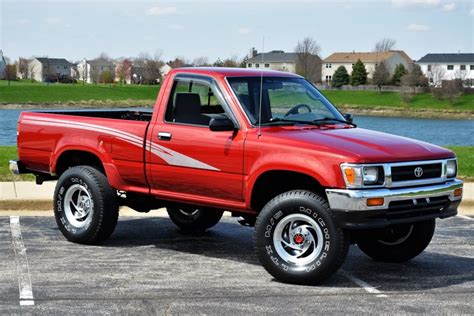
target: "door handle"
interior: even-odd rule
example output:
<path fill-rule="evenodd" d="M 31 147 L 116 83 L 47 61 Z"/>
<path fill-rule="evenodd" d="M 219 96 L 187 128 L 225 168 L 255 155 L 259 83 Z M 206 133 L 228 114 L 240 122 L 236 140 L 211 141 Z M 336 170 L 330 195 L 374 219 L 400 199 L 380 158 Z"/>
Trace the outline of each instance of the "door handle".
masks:
<path fill-rule="evenodd" d="M 172 134 L 167 132 L 159 132 L 158 135 L 158 139 L 160 140 L 164 140 L 168 141 L 171 140 L 172 136 Z"/>

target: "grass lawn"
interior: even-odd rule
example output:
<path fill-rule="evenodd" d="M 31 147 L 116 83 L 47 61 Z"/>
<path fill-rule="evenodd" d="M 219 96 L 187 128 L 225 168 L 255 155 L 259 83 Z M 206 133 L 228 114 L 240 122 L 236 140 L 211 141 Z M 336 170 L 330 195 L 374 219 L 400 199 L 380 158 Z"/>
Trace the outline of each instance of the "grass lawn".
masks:
<path fill-rule="evenodd" d="M 456 152 L 458 159 L 459 177 L 465 180 L 474 181 L 474 146 L 448 146 L 448 148 Z M 31 175 L 24 175 L 20 177 L 13 176 L 8 169 L 8 161 L 12 159 L 16 159 L 17 157 L 16 146 L 0 146 L 0 181 L 13 181 L 11 180 L 19 181 L 34 180 L 34 177 Z"/>
<path fill-rule="evenodd" d="M 33 83 L 29 81 L 12 81 L 9 87 L 8 82 L 4 80 L 0 80 L 0 103 L 65 103 L 94 100 L 107 101 L 147 100 L 152 104 L 156 98 L 159 90 L 159 86 L 131 85 L 107 84 L 99 84 L 95 85 L 89 84 L 83 85 L 82 83 L 72 84 L 59 84 Z"/>
<path fill-rule="evenodd" d="M 433 97 L 431 93 L 417 93 L 409 104 L 405 103 L 398 92 L 384 92 L 380 93 L 375 91 L 354 91 L 332 90 L 320 91 L 336 105 L 350 105 L 368 107 L 397 107 L 411 109 L 411 108 L 422 109 L 437 109 L 441 110 L 445 109 L 456 110 L 463 110 L 474 111 L 474 94 L 469 94 L 463 95 L 457 99 L 452 106 L 447 100 L 439 100 Z"/>
<path fill-rule="evenodd" d="M 466 180 L 474 181 L 474 146 L 446 146 L 450 149 L 456 153 L 458 160 L 458 173 L 460 177 Z"/>
<path fill-rule="evenodd" d="M 13 81 L 9 87 L 7 80 L 0 80 L 0 103 L 57 103 L 83 103 L 87 105 L 87 101 L 102 101 L 116 104 L 123 100 L 124 105 L 136 103 L 152 105 L 157 97 L 159 86 L 134 85 L 102 84 L 95 85 L 78 83 L 74 84 L 57 84 L 33 83 L 27 80 Z M 418 93 L 409 104 L 404 103 L 399 92 L 355 91 L 333 90 L 325 90 L 321 92 L 336 105 L 341 106 L 347 105 L 362 109 L 370 109 L 384 107 L 402 109 L 421 109 L 454 110 L 468 111 L 474 114 L 474 94 L 464 95 L 458 98 L 452 106 L 447 100 L 439 100 L 432 97 L 431 93 Z M 283 101 L 287 100 L 287 96 L 274 92 Z"/>

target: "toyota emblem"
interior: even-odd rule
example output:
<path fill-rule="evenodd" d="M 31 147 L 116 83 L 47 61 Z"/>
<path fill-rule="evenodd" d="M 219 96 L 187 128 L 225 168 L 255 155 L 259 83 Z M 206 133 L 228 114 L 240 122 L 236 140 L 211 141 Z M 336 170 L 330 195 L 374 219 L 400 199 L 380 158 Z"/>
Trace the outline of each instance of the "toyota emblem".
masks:
<path fill-rule="evenodd" d="M 423 174 L 423 169 L 421 167 L 417 167 L 414 169 L 414 173 L 415 177 L 420 178 Z"/>

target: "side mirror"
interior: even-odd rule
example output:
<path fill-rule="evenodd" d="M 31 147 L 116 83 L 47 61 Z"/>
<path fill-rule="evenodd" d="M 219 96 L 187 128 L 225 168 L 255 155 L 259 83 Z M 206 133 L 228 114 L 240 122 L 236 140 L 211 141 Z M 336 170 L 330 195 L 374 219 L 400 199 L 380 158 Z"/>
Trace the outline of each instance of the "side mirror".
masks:
<path fill-rule="evenodd" d="M 213 118 L 210 120 L 209 127 L 211 131 L 233 131 L 235 130 L 235 126 L 234 124 L 229 118 L 225 117 L 220 117 L 218 118 Z"/>
<path fill-rule="evenodd" d="M 345 118 L 345 120 L 351 123 L 353 123 L 353 115 L 349 113 L 345 113 L 344 115 L 343 113 L 343 117 Z"/>

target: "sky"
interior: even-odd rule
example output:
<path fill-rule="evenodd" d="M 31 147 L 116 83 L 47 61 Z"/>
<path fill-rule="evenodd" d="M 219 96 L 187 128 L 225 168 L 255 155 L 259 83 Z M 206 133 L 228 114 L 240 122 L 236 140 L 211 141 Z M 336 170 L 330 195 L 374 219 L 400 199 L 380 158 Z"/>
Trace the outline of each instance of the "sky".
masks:
<path fill-rule="evenodd" d="M 440 53 L 473 52 L 474 30 L 474 0 L 366 0 L 362 1 L 336 0 L 294 0 L 290 1 L 274 0 L 212 0 L 179 1 L 71 0 L 56 1 L 48 0 L 0 0 L 0 49 L 10 58 L 41 56 L 77 61 L 84 58 L 91 59 L 103 52 L 114 58 L 137 56 L 141 53 L 155 54 L 160 53 L 165 62 L 181 55 L 190 61 L 196 57 L 207 56 L 210 62 L 234 56 L 242 58 L 255 46 L 258 51 L 283 50 L 287 52 L 293 51 L 298 41 L 306 37 L 314 38 L 321 48 L 320 56 L 324 58 L 337 51 L 371 51 L 376 41 L 385 37 L 396 39 L 396 49 L 404 50 L 411 58 L 417 60 L 428 53 Z"/>

